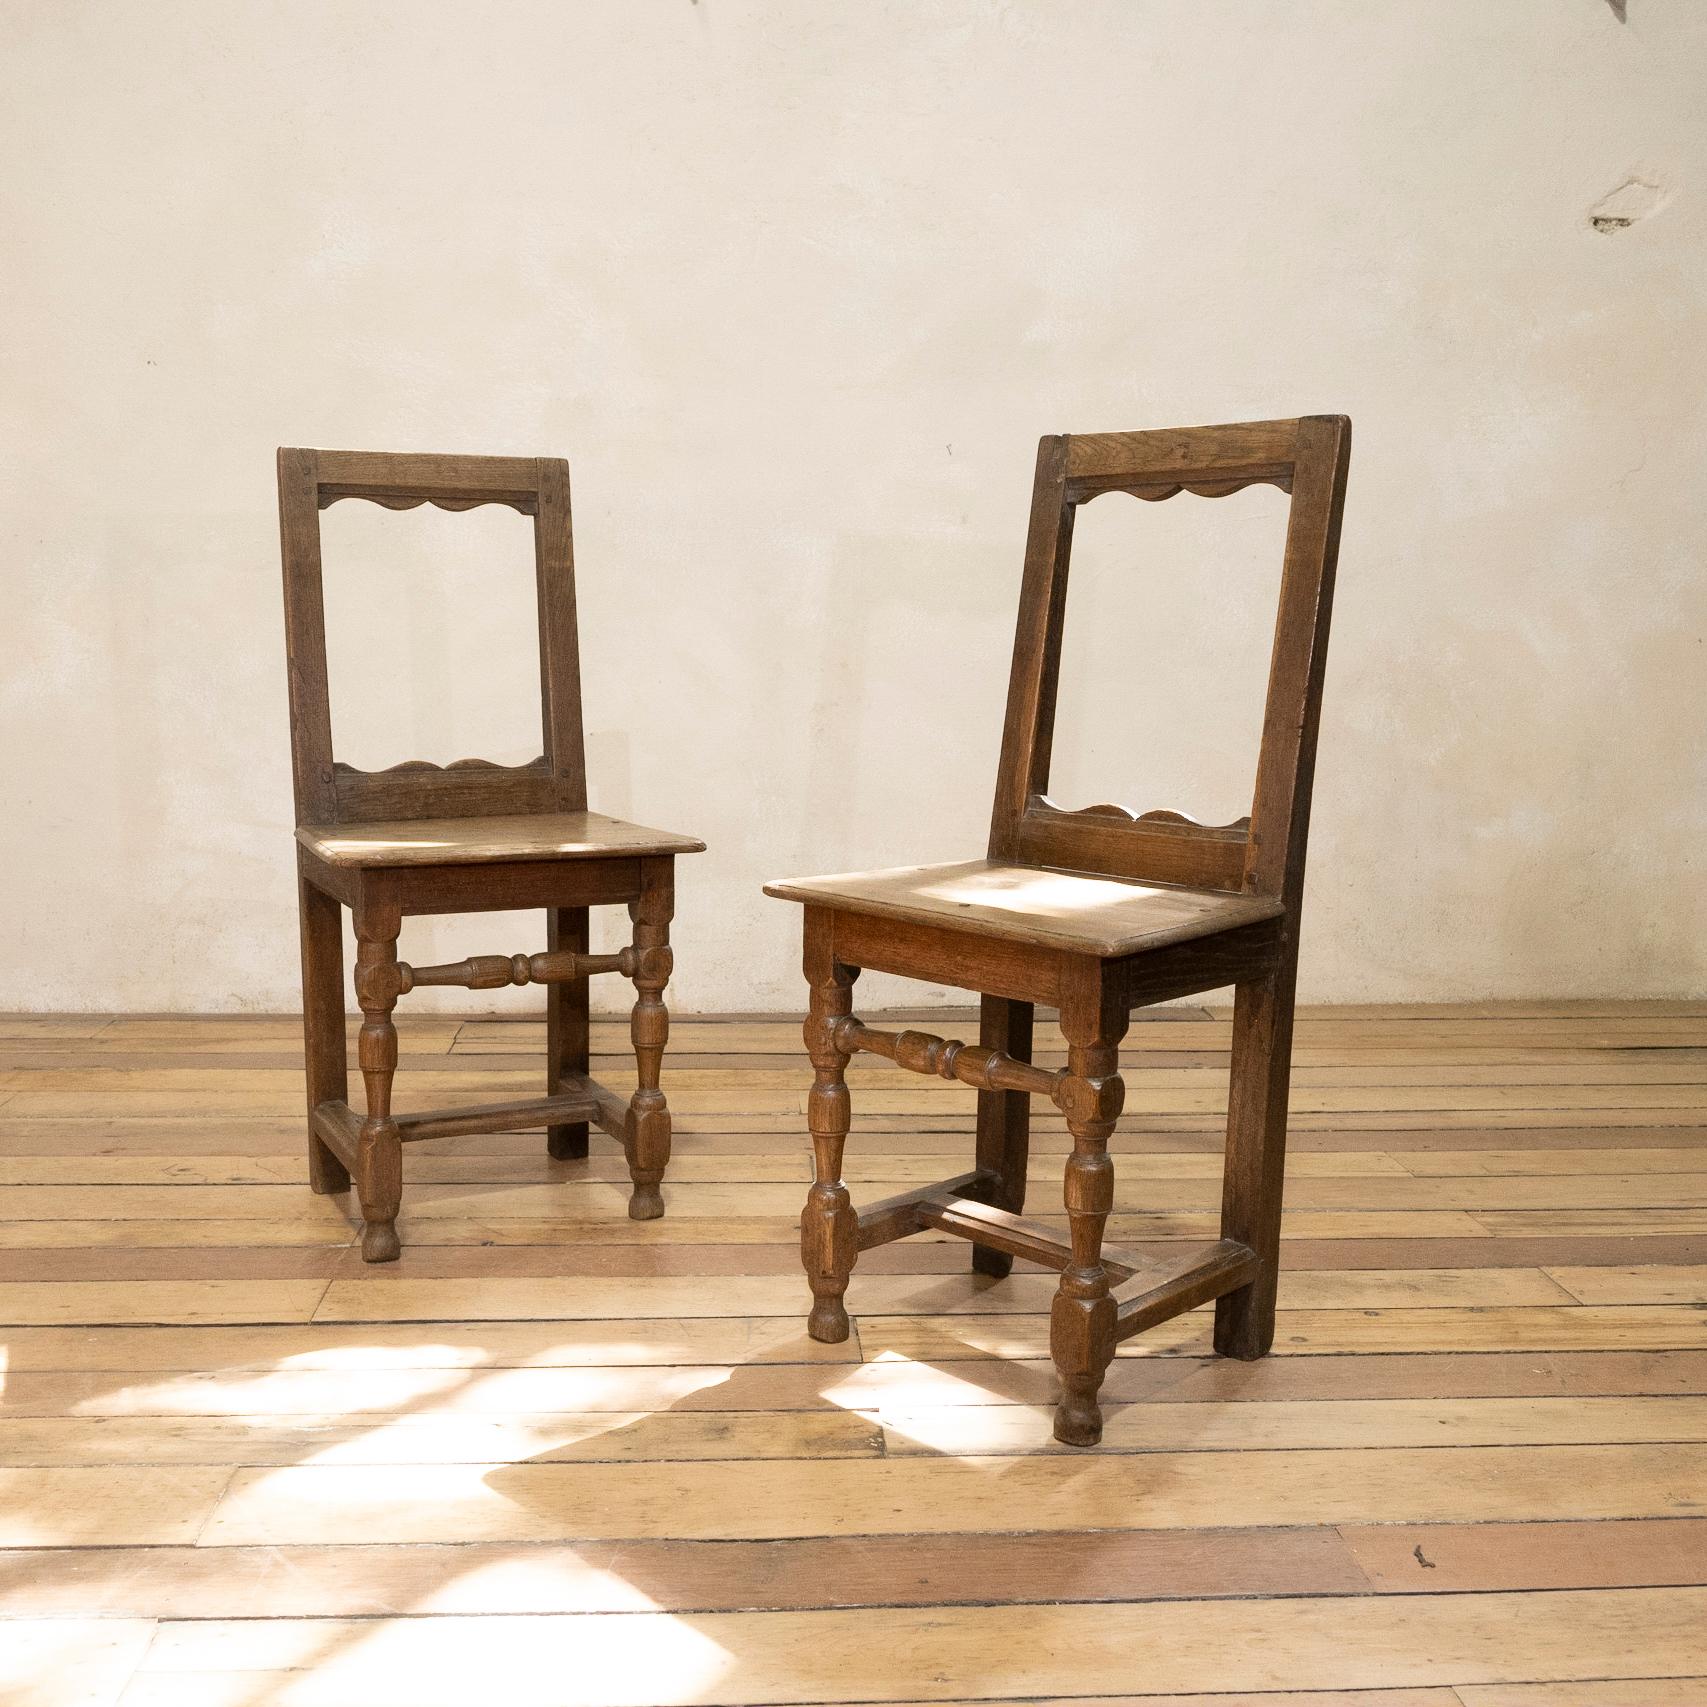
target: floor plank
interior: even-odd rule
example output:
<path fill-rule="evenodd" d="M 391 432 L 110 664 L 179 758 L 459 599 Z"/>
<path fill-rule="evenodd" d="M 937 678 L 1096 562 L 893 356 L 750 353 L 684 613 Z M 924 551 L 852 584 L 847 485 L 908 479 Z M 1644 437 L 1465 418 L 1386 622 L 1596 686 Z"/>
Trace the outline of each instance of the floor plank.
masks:
<path fill-rule="evenodd" d="M 1152 1528 L 1360 1522 L 1478 1521 L 1688 1515 L 1700 1507 L 1689 1491 L 1707 1485 L 1707 1444 L 1332 1451 L 901 1459 L 872 1464 L 849 1461 L 647 1465 L 516 1464 L 354 1468 L 316 1467 L 236 1471 L 199 1539 L 203 1546 L 384 1541 L 772 1538 L 836 1533 L 907 1534 L 926 1522 L 937 1531 L 975 1534 L 994 1528 L 1098 1527 L 1112 1511 L 1128 1514 Z"/>
<path fill-rule="evenodd" d="M 1659 1589 L 1557 1594 L 1152 1602 L 1133 1604 L 708 1614 L 691 1618 L 639 1613 L 615 1619 L 429 1617 L 379 1621 L 301 1620 L 163 1623 L 126 1704 L 244 1700 L 242 1693 L 183 1693 L 197 1676 L 252 1691 L 271 1674 L 294 1671 L 290 1702 L 459 1707 L 503 1673 L 506 1700 L 522 1707 L 541 1704 L 854 1702 L 871 1700 L 870 1685 L 886 1681 L 890 1700 L 1005 1699 L 1054 1693 L 1067 1655 L 1081 1694 L 1115 1694 L 1140 1675 L 1158 1691 L 1194 1690 L 1210 1671 L 1231 1690 L 1432 1686 L 1592 1676 L 1614 1651 L 1653 1676 L 1694 1676 L 1706 1661 L 1707 1590 Z"/>

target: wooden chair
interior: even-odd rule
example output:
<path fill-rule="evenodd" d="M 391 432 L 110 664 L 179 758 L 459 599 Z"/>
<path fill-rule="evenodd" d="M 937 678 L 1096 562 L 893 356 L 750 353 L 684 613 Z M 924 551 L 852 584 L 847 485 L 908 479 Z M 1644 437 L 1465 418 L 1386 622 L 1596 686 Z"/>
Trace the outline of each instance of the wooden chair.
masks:
<path fill-rule="evenodd" d="M 804 963 L 811 996 L 804 1037 L 816 1074 L 807 1109 L 816 1169 L 802 1218 L 802 1258 L 814 1297 L 808 1329 L 818 1341 L 842 1341 L 850 1330 L 843 1297 L 858 1252 L 931 1227 L 971 1239 L 976 1270 L 1001 1277 L 1017 1254 L 1061 1271 L 1049 1337 L 1062 1388 L 1054 1434 L 1072 1445 L 1101 1439 L 1100 1385 L 1119 1339 L 1215 1298 L 1215 1348 L 1236 1358 L 1260 1358 L 1273 1339 L 1295 971 L 1315 745 L 1350 434 L 1343 416 L 1181 430 L 1042 439 L 987 859 L 771 884 L 766 893 L 804 903 Z M 1216 497 L 1254 483 L 1272 483 L 1291 494 L 1279 612 L 1251 816 L 1225 827 L 1202 826 L 1176 813 L 1101 806 L 1067 812 L 1047 798 L 1073 515 L 1077 506 L 1112 490 L 1160 501 L 1183 491 Z M 1113 1165 L 1106 1151 L 1124 1100 L 1116 1053 L 1134 1008 L 1231 984 L 1236 987 L 1221 1238 L 1182 1255 L 1104 1249 L 1103 1232 L 1113 1204 Z M 855 1212 L 840 1173 L 851 1108 L 843 1073 L 857 1050 L 978 1089 L 975 1168 Z M 851 986 L 865 967 L 980 991 L 979 1045 L 868 1027 L 852 1014 Z M 1063 1188 L 1071 1244 L 1023 1218 L 1031 1096 L 1042 1094 L 1064 1113 L 1073 1141 Z M 1034 1004 L 1055 1005 L 1069 1047 L 1066 1069 L 1050 1072 L 1030 1063 Z"/>
<path fill-rule="evenodd" d="M 589 1121 L 623 1143 L 633 1184 L 629 1216 L 648 1220 L 664 1213 L 660 1187 L 670 1151 L 671 1120 L 658 1077 L 669 1024 L 662 994 L 670 973 L 674 856 L 704 849 L 697 840 L 628 824 L 587 811 L 567 463 L 558 459 L 440 456 L 280 449 L 278 467 L 296 812 L 311 1189 L 323 1194 L 356 1186 L 364 1220 L 362 1255 L 370 1263 L 397 1259 L 402 1144 L 432 1137 L 544 1127 L 553 1158 L 586 1156 Z M 496 502 L 533 517 L 545 754 L 519 767 L 465 759 L 444 767 L 416 760 L 368 773 L 334 761 L 328 695 L 318 511 L 343 498 L 366 499 L 397 510 L 428 503 L 452 511 Z M 427 984 L 481 989 L 530 983 L 548 985 L 546 1095 L 543 1099 L 410 1114 L 393 1113 L 391 1095 L 398 1050 L 392 1012 L 400 995 Z M 397 959 L 402 917 L 535 907 L 547 909 L 548 951 L 416 968 Z M 590 1077 L 588 977 L 611 970 L 632 979 L 637 993 L 631 1025 L 639 1088 L 625 1102 Z M 348 1100 L 341 905 L 351 909 L 358 947 L 353 984 L 363 1016 L 357 1051 L 365 1089 L 365 1118 Z M 589 954 L 588 908 L 626 903 L 633 942 L 616 954 Z"/>

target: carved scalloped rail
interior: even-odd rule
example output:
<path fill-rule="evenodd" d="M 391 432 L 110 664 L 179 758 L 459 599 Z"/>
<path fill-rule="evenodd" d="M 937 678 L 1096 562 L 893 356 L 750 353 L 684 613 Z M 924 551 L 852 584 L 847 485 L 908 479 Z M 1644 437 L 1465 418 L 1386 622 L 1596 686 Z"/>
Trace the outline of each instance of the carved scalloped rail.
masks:
<path fill-rule="evenodd" d="M 483 759 L 461 759 L 445 765 L 417 759 L 406 760 L 381 771 L 366 771 L 338 761 L 331 768 L 339 822 L 357 823 L 416 817 L 448 817 L 560 810 L 560 781 L 543 755 L 523 765 L 506 765 Z"/>
<path fill-rule="evenodd" d="M 460 512 L 487 505 L 497 505 L 511 508 L 524 515 L 533 513 L 538 506 L 535 500 L 518 496 L 490 495 L 461 496 L 407 495 L 361 491 L 343 491 L 322 486 L 318 498 L 318 507 L 323 510 L 340 501 L 350 499 L 373 503 L 394 511 L 413 509 L 426 504 L 445 511 Z"/>
<path fill-rule="evenodd" d="M 1161 502 L 1183 493 L 1208 498 L 1222 498 L 1253 485 L 1271 485 L 1288 494 L 1293 484 L 1289 472 L 1260 472 L 1221 479 L 1203 479 L 1186 481 L 1124 478 L 1117 475 L 1082 477 L 1068 480 L 1066 496 L 1070 503 L 1085 504 L 1108 492 L 1122 492 L 1147 502 Z"/>
<path fill-rule="evenodd" d="M 1186 814 L 1170 809 L 1150 809 L 1138 814 L 1123 805 L 1105 802 L 1078 808 L 1064 808 L 1046 795 L 1034 796 L 1031 804 L 1066 817 L 1102 817 L 1127 823 L 1177 827 L 1191 834 L 1216 835 L 1243 835 L 1248 832 L 1251 820 L 1247 815 L 1223 825 L 1209 825 Z"/>
<path fill-rule="evenodd" d="M 1235 892 L 1243 887 L 1250 821 L 1247 816 L 1225 825 L 1204 825 L 1177 811 L 1156 808 L 1138 815 L 1124 807 L 1107 802 L 1073 810 L 1063 809 L 1045 795 L 1032 795 L 1019 824 L 1017 851 L 1022 862 L 1074 870 L 1088 870 L 1130 880 L 1170 883 Z"/>
<path fill-rule="evenodd" d="M 542 755 L 521 765 L 505 765 L 499 762 L 480 758 L 463 758 L 443 764 L 419 759 L 404 760 L 379 770 L 368 771 L 337 761 L 334 766 L 334 775 L 356 777 L 379 777 L 428 774 L 440 775 L 456 772 L 534 773 L 546 769 L 546 759 Z"/>

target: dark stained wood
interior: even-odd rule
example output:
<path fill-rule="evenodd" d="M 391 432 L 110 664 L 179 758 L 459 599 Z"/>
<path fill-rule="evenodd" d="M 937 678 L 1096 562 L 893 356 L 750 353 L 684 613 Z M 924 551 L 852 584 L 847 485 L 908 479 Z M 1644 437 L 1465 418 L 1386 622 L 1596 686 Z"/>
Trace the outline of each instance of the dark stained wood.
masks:
<path fill-rule="evenodd" d="M 1220 1240 L 1203 1253 L 1179 1256 L 1160 1273 L 1146 1270 L 1116 1288 L 1114 1294 L 1117 1307 L 1116 1336 L 1124 1338 L 1207 1301 L 1248 1286 L 1260 1273 L 1261 1261 L 1249 1247 L 1230 1240 Z"/>
<path fill-rule="evenodd" d="M 977 860 L 769 884 L 767 894 L 810 904 L 827 896 L 838 911 L 947 926 L 958 932 L 1109 958 L 1149 952 L 1280 916 L 1279 900 L 1264 896 L 1223 894 L 1110 879 L 1086 873 L 985 860 Z"/>
<path fill-rule="evenodd" d="M 856 1243 L 860 1251 L 883 1245 L 931 1226 L 935 1217 L 944 1215 L 959 1202 L 962 1193 L 971 1195 L 990 1188 L 990 1177 L 977 1169 L 956 1178 L 898 1193 L 871 1204 L 857 1214 Z"/>
<path fill-rule="evenodd" d="M 1248 1286 L 1217 1301 L 1216 1344 L 1220 1353 L 1248 1360 L 1263 1356 L 1272 1346 L 1278 1271 L 1295 968 L 1291 964 L 1262 980 L 1243 983 L 1237 987 L 1222 1208 L 1223 1236 L 1254 1252 L 1260 1268 Z"/>
<path fill-rule="evenodd" d="M 833 1040 L 846 1052 L 864 1051 L 882 1056 L 907 1070 L 960 1082 L 981 1091 L 1010 1090 L 1026 1095 L 1040 1094 L 1055 1099 L 1069 1078 L 1067 1069 L 1051 1072 L 991 1049 L 912 1030 L 891 1031 L 870 1027 L 850 1017 L 836 1022 Z"/>
<path fill-rule="evenodd" d="M 940 1188 L 931 1188 L 919 1198 L 919 1223 L 971 1239 L 981 1248 L 993 1249 L 1011 1261 L 1016 1256 L 1058 1271 L 1066 1266 L 1070 1256 L 1055 1228 Z M 1107 1249 L 1102 1258 L 1112 1278 L 1123 1279 L 1131 1270 Z M 973 1190 L 982 1182 L 976 1178 L 966 1189 Z"/>
<path fill-rule="evenodd" d="M 803 904 L 812 1007 L 805 1034 L 817 1077 L 808 1107 L 818 1169 L 803 1224 L 803 1254 L 815 1298 L 809 1325 L 814 1338 L 839 1341 L 848 1332 L 843 1296 L 857 1251 L 931 1227 L 969 1237 L 978 1269 L 1001 1277 L 1016 1253 L 1060 1269 L 1049 1344 L 1062 1387 L 1054 1433 L 1067 1444 L 1094 1445 L 1102 1435 L 1098 1393 L 1118 1339 L 1215 1298 L 1217 1351 L 1243 1360 L 1261 1357 L 1273 1343 L 1294 993 L 1311 788 L 1350 436 L 1345 417 L 1329 416 L 1157 432 L 1044 437 L 1039 449 L 987 859 L 775 882 L 765 892 Z M 1227 825 L 1202 825 L 1175 811 L 1102 804 L 1068 812 L 1048 798 L 1075 507 L 1115 490 L 1156 502 L 1183 492 L 1217 498 L 1257 482 L 1291 493 L 1279 608 L 1251 814 Z M 1206 1251 L 1136 1275 L 1102 1248 L 1114 1196 L 1110 1144 L 1122 1104 L 1119 1049 L 1132 1009 L 1229 985 L 1236 987 L 1220 1240 Z M 858 1051 L 978 1089 L 976 1174 L 900 1194 L 856 1216 L 840 1171 L 852 1114 L 844 1070 Z M 852 984 L 863 968 L 979 991 L 982 1040 L 974 1047 L 925 1033 L 877 1031 L 851 1016 Z M 1063 1111 L 1072 1139 L 1063 1185 L 1070 1243 L 1023 1219 L 1027 1097 L 1043 1093 Z M 1031 1065 L 1031 1010 L 1056 1005 L 1068 1050 L 1064 1069 Z"/>
<path fill-rule="evenodd" d="M 861 1229 L 840 1171 L 850 1122 L 850 1100 L 844 1077 L 850 1055 L 838 1040 L 838 1022 L 850 1015 L 855 972 L 834 960 L 829 917 L 809 908 L 806 918 L 804 968 L 810 991 L 810 1010 L 804 1025 L 804 1040 L 815 1074 L 807 1105 L 808 1125 L 814 1156 L 814 1179 L 801 1218 L 802 1262 L 814 1297 L 806 1326 L 811 1337 L 826 1344 L 846 1341 L 851 1327 L 842 1299 L 859 1249 Z"/>
<path fill-rule="evenodd" d="M 1021 1090 L 979 1090 L 976 1123 L 976 1155 L 978 1168 L 993 1179 L 983 1195 L 991 1207 L 1016 1214 L 1023 1207 L 1029 1156 L 1030 1096 Z M 1034 1005 L 985 994 L 981 997 L 979 1045 L 1023 1063 L 1032 1060 Z M 1000 1280 L 1011 1271 L 1013 1257 L 1008 1251 L 974 1240 L 972 1262 L 975 1270 Z"/>
<path fill-rule="evenodd" d="M 301 942 L 307 1104 L 311 1122 L 315 1108 L 327 1102 L 347 1105 L 348 1083 L 341 909 L 337 901 L 312 885 L 299 870 L 299 911 Z M 316 1194 L 331 1194 L 349 1189 L 352 1180 L 346 1165 L 310 1128 L 309 1143 L 309 1184 Z"/>
<path fill-rule="evenodd" d="M 552 1095 L 559 1094 L 563 1073 L 590 1074 L 590 982 L 584 977 L 551 985 L 547 999 L 547 1092 Z M 548 951 L 586 954 L 590 945 L 590 913 L 587 907 L 548 909 Z M 589 1127 L 585 1120 L 554 1123 L 547 1131 L 548 1153 L 556 1160 L 584 1158 L 589 1152 Z"/>
<path fill-rule="evenodd" d="M 670 1114 L 659 1076 L 668 1023 L 663 993 L 669 977 L 674 855 L 704 848 L 691 838 L 631 825 L 587 811 L 568 469 L 561 459 L 445 456 L 280 449 L 278 467 L 301 911 L 310 1183 L 320 1193 L 356 1186 L 364 1220 L 362 1255 L 369 1262 L 397 1260 L 403 1141 L 547 1125 L 547 1146 L 555 1158 L 586 1155 L 589 1120 L 623 1142 L 633 1188 L 630 1215 L 648 1219 L 663 1214 L 661 1185 L 670 1150 Z M 507 766 L 470 758 L 444 767 L 414 759 L 374 773 L 341 764 L 334 757 L 327 676 L 319 511 L 347 497 L 401 509 L 427 502 L 452 511 L 493 502 L 533 517 L 544 753 L 529 764 Z M 489 988 L 531 982 L 551 985 L 546 1098 L 400 1117 L 390 1107 L 399 1046 L 392 1010 L 417 984 Z M 397 960 L 397 938 L 405 915 L 544 908 L 549 938 L 544 954 L 476 957 L 451 965 L 418 968 Z M 612 970 L 632 978 L 637 995 L 631 1032 L 640 1083 L 625 1105 L 589 1078 L 587 978 Z M 339 905 L 351 909 L 358 943 L 355 983 L 363 1020 L 358 1042 L 367 1113 L 359 1119 L 347 1102 Z M 587 954 L 589 906 L 627 904 L 633 923 L 633 942 L 613 956 Z"/>
<path fill-rule="evenodd" d="M 390 822 L 363 822 L 349 826 L 303 826 L 297 838 L 328 864 L 366 869 L 381 866 L 455 865 L 534 859 L 604 859 L 616 854 L 643 856 L 703 851 L 703 844 L 690 838 L 657 831 L 585 811 L 558 813 L 543 810 L 527 814 L 462 817 L 427 817 Z"/>
<path fill-rule="evenodd" d="M 405 917 L 460 912 L 500 911 L 528 906 L 551 911 L 566 883 L 571 883 L 579 905 L 625 905 L 640 893 L 641 861 L 624 855 L 575 860 L 573 877 L 565 876 L 565 861 L 536 857 L 445 866 L 382 866 L 355 871 L 314 862 L 315 880 L 341 897 L 348 892 L 382 893 L 394 901 Z"/>
<path fill-rule="evenodd" d="M 380 905 L 355 909 L 354 926 L 357 943 L 355 989 L 364 1020 L 358 1038 L 358 1059 L 366 1093 L 366 1115 L 358 1131 L 353 1173 L 364 1222 L 361 1253 L 367 1262 L 395 1261 L 400 1249 L 395 1223 L 401 1200 L 401 1139 L 398 1125 L 391 1115 L 391 1090 L 398 1058 L 398 1040 L 391 1014 L 400 993 L 395 953 L 402 919 L 397 909 Z"/>
<path fill-rule="evenodd" d="M 654 1220 L 665 1212 L 660 1188 L 671 1150 L 671 1118 L 660 1084 L 661 1059 L 668 1035 L 668 1015 L 662 994 L 673 968 L 668 932 L 674 910 L 673 859 L 653 857 L 642 862 L 642 892 L 629 906 L 633 935 L 631 976 L 637 996 L 631 1015 L 631 1036 L 637 1067 L 637 1087 L 627 1107 L 624 1143 L 634 1187 L 627 1212 L 632 1220 Z"/>
<path fill-rule="evenodd" d="M 1242 888 L 1247 842 L 1246 826 L 1205 827 L 1152 814 L 1134 815 L 1122 807 L 1064 810 L 1037 796 L 1021 815 L 1016 834 L 1017 854 L 1025 861 L 1048 867 L 1078 864 L 1113 877 L 1172 883 L 1235 892 Z"/>

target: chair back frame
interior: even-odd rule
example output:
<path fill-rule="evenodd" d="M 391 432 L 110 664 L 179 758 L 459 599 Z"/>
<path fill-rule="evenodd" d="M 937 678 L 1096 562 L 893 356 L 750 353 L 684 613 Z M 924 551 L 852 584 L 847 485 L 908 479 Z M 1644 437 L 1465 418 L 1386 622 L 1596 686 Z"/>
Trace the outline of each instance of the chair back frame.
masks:
<path fill-rule="evenodd" d="M 989 847 L 991 859 L 1138 880 L 1281 896 L 1292 907 L 1301 896 L 1324 666 L 1350 444 L 1350 421 L 1341 415 L 1141 433 L 1045 436 L 1040 443 Z M 1214 498 L 1262 482 L 1291 494 L 1280 594 L 1251 815 L 1226 826 L 1206 826 L 1168 809 L 1137 813 L 1113 804 L 1064 811 L 1047 798 L 1075 507 L 1111 490 L 1158 502 L 1184 492 Z"/>
<path fill-rule="evenodd" d="M 586 810 L 586 788 L 568 468 L 564 459 L 402 454 L 281 448 L 277 457 L 295 801 L 298 824 L 314 825 Z M 346 497 L 403 510 L 425 503 L 450 511 L 501 503 L 533 518 L 544 753 L 537 759 L 516 767 L 470 758 L 444 766 L 414 759 L 374 773 L 335 760 L 330 715 L 319 512 Z"/>

